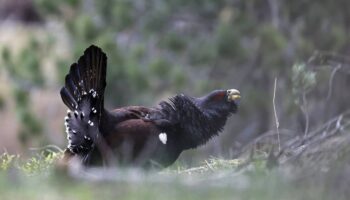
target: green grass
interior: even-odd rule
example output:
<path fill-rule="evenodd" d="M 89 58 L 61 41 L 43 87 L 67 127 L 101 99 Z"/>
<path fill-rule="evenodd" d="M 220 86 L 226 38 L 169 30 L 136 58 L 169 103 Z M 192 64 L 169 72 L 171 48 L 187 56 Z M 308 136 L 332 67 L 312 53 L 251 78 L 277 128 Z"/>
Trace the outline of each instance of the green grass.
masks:
<path fill-rule="evenodd" d="M 196 199 L 200 200 L 215 199 L 258 199 L 262 200 L 275 199 L 293 200 L 298 199 L 330 199 L 337 197 L 336 199 L 346 199 L 346 194 L 342 194 L 330 187 L 329 173 L 318 173 L 316 178 L 303 171 L 287 169 L 289 167 L 279 167 L 272 170 L 266 169 L 264 160 L 257 160 L 248 163 L 243 160 L 226 160 L 214 158 L 204 161 L 201 166 L 185 169 L 180 167 L 167 169 L 160 171 L 144 171 L 137 169 L 115 169 L 109 170 L 89 169 L 74 175 L 73 178 L 55 168 L 55 160 L 60 159 L 61 153 L 49 152 L 45 151 L 28 159 L 23 159 L 17 155 L 3 154 L 0 158 L 0 192 L 2 200 L 11 199 L 99 199 L 113 199 L 144 200 L 165 199 L 169 200 L 176 199 Z"/>
<path fill-rule="evenodd" d="M 45 173 L 49 173 L 52 169 L 54 165 L 55 161 L 61 157 L 61 153 L 59 152 L 47 151 L 42 151 L 42 152 L 31 157 L 27 159 L 21 159 L 20 155 L 12 155 L 7 153 L 3 153 L 0 157 L 0 170 L 4 172 L 11 170 L 15 170 L 29 176 L 32 175 Z"/>

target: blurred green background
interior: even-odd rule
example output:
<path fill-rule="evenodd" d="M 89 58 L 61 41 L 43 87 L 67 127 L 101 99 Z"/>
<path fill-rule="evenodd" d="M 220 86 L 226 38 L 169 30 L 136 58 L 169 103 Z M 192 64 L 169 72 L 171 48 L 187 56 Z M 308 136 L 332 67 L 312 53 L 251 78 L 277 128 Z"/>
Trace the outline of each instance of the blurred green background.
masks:
<path fill-rule="evenodd" d="M 246 0 L 242 1 L 230 0 L 107 0 L 103 1 L 91 0 L 69 0 L 63 1 L 41 0 L 0 0 L 0 154 L 5 152 L 26 154 L 31 147 L 39 148 L 49 144 L 55 144 L 64 149 L 66 142 L 63 121 L 66 109 L 60 99 L 59 91 L 70 65 L 78 59 L 85 49 L 92 44 L 98 45 L 107 53 L 108 59 L 106 106 L 110 109 L 126 105 L 154 105 L 161 100 L 178 93 L 183 93 L 193 96 L 201 96 L 214 89 L 238 88 L 242 94 L 239 113 L 228 120 L 225 131 L 206 145 L 196 150 L 186 152 L 181 156 L 180 161 L 190 165 L 210 156 L 229 158 L 234 158 L 244 145 L 261 134 L 275 129 L 275 120 L 272 100 L 274 88 L 274 81 L 277 77 L 276 98 L 275 100 L 280 129 L 293 130 L 293 134 L 302 135 L 349 108 L 350 64 L 350 0 Z"/>

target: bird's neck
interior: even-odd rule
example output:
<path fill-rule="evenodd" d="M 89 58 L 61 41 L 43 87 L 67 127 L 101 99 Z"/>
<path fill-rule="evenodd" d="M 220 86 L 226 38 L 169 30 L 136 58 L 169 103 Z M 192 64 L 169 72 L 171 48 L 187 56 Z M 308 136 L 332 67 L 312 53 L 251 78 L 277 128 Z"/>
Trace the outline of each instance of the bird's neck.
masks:
<path fill-rule="evenodd" d="M 197 105 L 202 112 L 205 117 L 205 122 L 204 126 L 207 125 L 207 130 L 211 131 L 207 133 L 206 134 L 209 140 L 213 135 L 217 135 L 220 131 L 224 130 L 223 129 L 227 119 L 230 114 L 230 112 L 226 109 L 222 109 L 224 108 L 214 105 L 216 104 L 211 104 L 204 101 L 198 101 L 201 102 L 197 104 Z"/>
<path fill-rule="evenodd" d="M 205 101 L 195 98 L 188 97 L 184 96 L 175 97 L 173 102 L 179 116 L 179 120 L 181 125 L 182 132 L 181 137 L 182 142 L 183 140 L 184 149 L 194 148 L 203 144 L 204 144 L 214 136 L 218 134 L 223 128 L 226 122 L 229 112 L 224 110 L 217 109 L 214 107 L 208 107 L 209 105 Z"/>
<path fill-rule="evenodd" d="M 214 102 L 212 98 L 215 98 L 211 92 L 209 95 L 199 98 L 193 98 L 193 101 L 195 104 L 202 112 L 205 116 L 206 117 L 206 121 L 212 126 L 212 130 L 216 132 L 216 133 L 222 130 L 225 124 L 227 119 L 231 113 L 229 108 L 225 104 L 221 103 Z"/>

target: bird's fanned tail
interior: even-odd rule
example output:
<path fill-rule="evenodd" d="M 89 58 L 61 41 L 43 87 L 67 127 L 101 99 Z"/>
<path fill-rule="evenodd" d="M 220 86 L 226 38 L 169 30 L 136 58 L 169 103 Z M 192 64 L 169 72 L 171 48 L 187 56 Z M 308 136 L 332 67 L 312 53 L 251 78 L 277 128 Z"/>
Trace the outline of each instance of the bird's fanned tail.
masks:
<path fill-rule="evenodd" d="M 84 51 L 84 55 L 79 58 L 78 62 L 71 65 L 69 73 L 65 78 L 65 85 L 60 92 L 62 100 L 69 109 L 65 118 L 65 123 L 67 135 L 69 143 L 68 148 L 74 153 L 83 155 L 89 152 L 94 146 L 94 142 L 100 135 L 99 126 L 102 115 L 104 112 L 104 91 L 106 84 L 106 66 L 107 58 L 100 48 L 92 45 Z"/>

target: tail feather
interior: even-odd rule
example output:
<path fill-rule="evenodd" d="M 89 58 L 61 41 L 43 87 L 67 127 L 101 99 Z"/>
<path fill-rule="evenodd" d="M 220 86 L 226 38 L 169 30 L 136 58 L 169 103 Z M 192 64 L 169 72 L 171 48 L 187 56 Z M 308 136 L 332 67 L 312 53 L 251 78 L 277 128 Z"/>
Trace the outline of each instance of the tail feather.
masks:
<path fill-rule="evenodd" d="M 94 140 L 98 137 L 100 120 L 104 110 L 104 91 L 106 84 L 106 66 L 107 58 L 100 48 L 92 45 L 84 51 L 84 55 L 79 58 L 78 62 L 71 65 L 69 73 L 65 79 L 65 86 L 60 90 L 61 97 L 64 103 L 69 109 L 67 116 L 65 119 L 66 130 L 69 143 L 68 148 L 74 153 L 81 154 L 85 154 L 91 150 L 94 146 Z"/>

